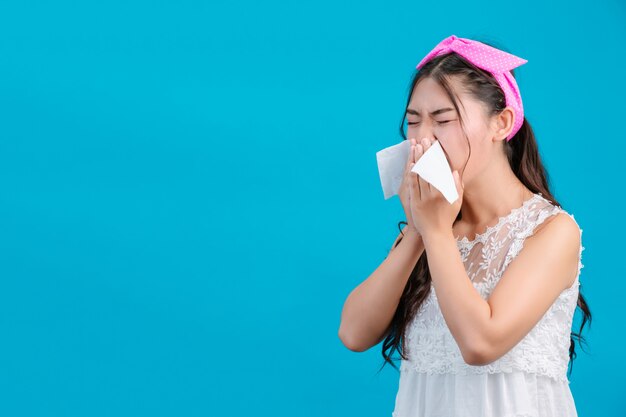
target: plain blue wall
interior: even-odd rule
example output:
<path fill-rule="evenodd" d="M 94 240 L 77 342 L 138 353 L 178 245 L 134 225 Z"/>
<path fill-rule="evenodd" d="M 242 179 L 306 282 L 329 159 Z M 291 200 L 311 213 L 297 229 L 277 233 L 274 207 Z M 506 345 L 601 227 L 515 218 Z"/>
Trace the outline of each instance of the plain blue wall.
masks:
<path fill-rule="evenodd" d="M 0 14 L 0 416 L 391 416 L 399 375 L 390 366 L 377 375 L 382 359 L 379 345 L 364 353 L 350 352 L 336 336 L 344 298 L 383 261 L 404 216 L 398 199 L 383 200 L 374 152 L 399 141 L 398 129 L 414 65 L 438 42 L 451 34 L 494 42 L 530 62 L 516 70 L 527 117 L 534 128 L 556 197 L 584 228 L 582 288 L 594 315 L 585 353 L 578 345 L 571 386 L 581 417 L 624 415 L 623 296 L 626 288 L 619 219 L 623 210 L 624 96 L 626 17 L 624 1 L 490 3 L 452 2 L 239 2 L 197 1 L 124 2 L 2 1 Z"/>

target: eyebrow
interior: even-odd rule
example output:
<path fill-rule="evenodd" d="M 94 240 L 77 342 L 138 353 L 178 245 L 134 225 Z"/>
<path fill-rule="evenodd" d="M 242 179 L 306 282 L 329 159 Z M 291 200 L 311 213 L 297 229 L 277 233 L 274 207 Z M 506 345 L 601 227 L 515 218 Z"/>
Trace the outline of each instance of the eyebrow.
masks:
<path fill-rule="evenodd" d="M 447 107 L 449 108 L 444 108 L 438 109 L 430 113 L 431 116 L 436 116 L 436 115 L 450 111 L 455 111 L 453 110 L 455 109 Z M 406 112 L 407 114 L 411 114 L 419 116 L 421 116 L 420 112 L 417 111 L 413 109 L 408 108 Z"/>

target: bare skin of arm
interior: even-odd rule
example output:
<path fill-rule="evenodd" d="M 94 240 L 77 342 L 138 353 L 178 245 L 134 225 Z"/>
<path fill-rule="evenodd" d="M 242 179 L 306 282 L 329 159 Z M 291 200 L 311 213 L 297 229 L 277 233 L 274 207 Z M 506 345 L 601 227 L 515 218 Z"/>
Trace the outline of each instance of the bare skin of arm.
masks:
<path fill-rule="evenodd" d="M 338 335 L 345 346 L 354 351 L 364 351 L 381 342 L 389 332 L 391 323 L 403 292 L 411 273 L 425 249 L 422 237 L 415 227 L 410 211 L 410 194 L 408 186 L 412 175 L 410 168 L 423 154 L 421 147 L 409 153 L 404 170 L 404 177 L 398 193 L 407 218 L 407 224 L 394 243 L 390 252 L 387 257 L 370 276 L 351 292 L 344 303 Z M 411 137 L 410 144 L 414 145 L 418 142 Z M 404 237 L 398 242 L 403 233 Z"/>
<path fill-rule="evenodd" d="M 398 245 L 399 235 L 387 257 L 368 278 L 356 287 L 348 296 L 343 306 L 338 336 L 348 349 L 360 352 L 380 343 L 388 333 L 392 319 L 409 277 L 424 249 L 424 245 L 421 235 L 413 228 L 406 226 L 403 230 L 404 236 Z"/>

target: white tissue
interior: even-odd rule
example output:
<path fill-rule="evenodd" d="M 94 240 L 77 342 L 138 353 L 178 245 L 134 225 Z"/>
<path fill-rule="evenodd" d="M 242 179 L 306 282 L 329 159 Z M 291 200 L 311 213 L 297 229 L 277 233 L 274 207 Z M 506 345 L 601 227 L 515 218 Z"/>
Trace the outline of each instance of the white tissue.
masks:
<path fill-rule="evenodd" d="M 441 146 L 440 142 L 436 139 L 426 152 L 421 156 L 413 167 L 412 172 L 416 173 L 440 191 L 451 205 L 457 200 L 458 194 L 450 166 Z M 399 189 L 403 180 L 404 170 L 409 156 L 410 148 L 410 141 L 404 140 L 397 144 L 383 149 L 377 152 L 376 155 L 380 179 L 385 200 L 399 193 Z"/>
<path fill-rule="evenodd" d="M 407 139 L 395 145 L 383 149 L 377 152 L 376 155 L 380 179 L 384 195 L 385 200 L 393 196 L 398 194 L 403 177 L 410 150 L 410 143 Z"/>
<path fill-rule="evenodd" d="M 451 168 L 441 146 L 440 142 L 436 139 L 421 157 L 417 161 L 411 170 L 440 191 L 451 205 L 459 198 Z"/>

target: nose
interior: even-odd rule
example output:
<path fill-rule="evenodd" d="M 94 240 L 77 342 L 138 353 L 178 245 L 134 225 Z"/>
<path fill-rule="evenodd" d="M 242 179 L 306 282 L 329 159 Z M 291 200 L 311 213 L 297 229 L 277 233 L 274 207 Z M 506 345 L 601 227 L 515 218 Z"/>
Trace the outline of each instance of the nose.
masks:
<path fill-rule="evenodd" d="M 411 138 L 415 138 L 419 142 L 423 138 L 428 138 L 431 142 L 436 140 L 436 136 L 434 132 L 435 128 L 434 124 L 430 120 L 425 120 L 417 125 L 408 125 L 408 132 Z"/>

